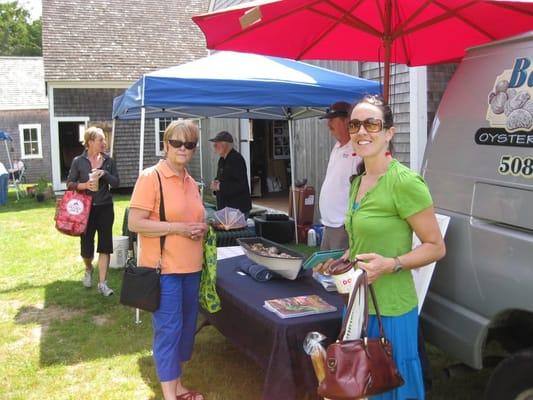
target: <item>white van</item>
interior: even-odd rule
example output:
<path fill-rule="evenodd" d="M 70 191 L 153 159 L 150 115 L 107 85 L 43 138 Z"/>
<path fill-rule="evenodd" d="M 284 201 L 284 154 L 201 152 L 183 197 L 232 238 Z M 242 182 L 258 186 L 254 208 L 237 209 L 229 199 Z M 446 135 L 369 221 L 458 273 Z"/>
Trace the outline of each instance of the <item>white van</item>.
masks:
<path fill-rule="evenodd" d="M 438 110 L 423 164 L 422 172 L 431 189 L 437 212 L 452 217 L 446 236 L 447 256 L 438 263 L 421 315 L 423 331 L 427 340 L 473 368 L 483 368 L 483 355 L 486 343 L 496 339 L 509 354 L 495 369 L 486 388 L 486 399 L 533 399 L 533 31 L 525 35 L 470 49 L 449 83 Z"/>

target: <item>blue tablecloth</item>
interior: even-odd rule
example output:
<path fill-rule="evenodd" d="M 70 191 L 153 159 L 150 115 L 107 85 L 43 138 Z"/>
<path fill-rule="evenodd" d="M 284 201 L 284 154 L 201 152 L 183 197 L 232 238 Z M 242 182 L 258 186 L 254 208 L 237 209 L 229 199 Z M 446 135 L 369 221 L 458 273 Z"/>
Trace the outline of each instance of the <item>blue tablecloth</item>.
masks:
<path fill-rule="evenodd" d="M 295 281 L 282 279 L 265 282 L 258 282 L 249 277 L 238 274 L 237 262 L 239 257 L 218 261 L 217 290 L 221 300 L 222 310 L 214 314 L 205 314 L 207 319 L 231 342 L 266 370 L 263 394 L 263 400 L 295 400 L 305 392 L 316 393 L 317 383 L 309 356 L 304 353 L 302 345 L 306 334 L 311 331 L 318 331 L 333 339 L 337 337 L 341 324 L 342 298 L 336 293 L 328 293 L 311 277 L 310 272 Z M 317 294 L 329 303 L 337 307 L 337 312 L 296 318 L 283 319 L 262 307 L 266 299 Z"/>

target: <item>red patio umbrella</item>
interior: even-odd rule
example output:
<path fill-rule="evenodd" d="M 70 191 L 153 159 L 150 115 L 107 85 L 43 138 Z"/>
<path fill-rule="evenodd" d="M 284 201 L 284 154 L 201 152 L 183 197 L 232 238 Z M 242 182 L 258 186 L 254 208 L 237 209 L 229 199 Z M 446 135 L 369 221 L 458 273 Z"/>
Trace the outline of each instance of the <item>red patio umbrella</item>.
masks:
<path fill-rule="evenodd" d="M 533 30 L 533 1 L 469 0 L 279 0 L 247 3 L 220 11 L 193 17 L 206 36 L 208 49 L 229 50 L 279 56 L 294 59 L 316 59 L 366 61 L 383 61 L 385 66 L 384 79 L 384 98 L 388 100 L 391 62 L 416 66 L 458 61 L 463 57 L 466 48 Z"/>

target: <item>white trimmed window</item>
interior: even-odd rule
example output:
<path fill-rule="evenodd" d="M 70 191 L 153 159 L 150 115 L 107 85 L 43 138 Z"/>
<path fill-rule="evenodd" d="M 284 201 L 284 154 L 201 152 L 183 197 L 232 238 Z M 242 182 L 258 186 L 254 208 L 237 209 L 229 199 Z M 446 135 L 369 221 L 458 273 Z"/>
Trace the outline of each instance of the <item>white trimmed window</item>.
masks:
<path fill-rule="evenodd" d="M 42 158 L 42 149 L 41 128 L 41 124 L 20 124 L 19 128 L 21 151 L 21 158 L 23 159 Z"/>
<path fill-rule="evenodd" d="M 155 144 L 156 148 L 155 150 L 157 156 L 164 156 L 164 150 L 163 141 L 164 133 L 169 124 L 173 121 L 179 118 L 164 118 L 157 118 L 153 121 L 155 121 Z"/>

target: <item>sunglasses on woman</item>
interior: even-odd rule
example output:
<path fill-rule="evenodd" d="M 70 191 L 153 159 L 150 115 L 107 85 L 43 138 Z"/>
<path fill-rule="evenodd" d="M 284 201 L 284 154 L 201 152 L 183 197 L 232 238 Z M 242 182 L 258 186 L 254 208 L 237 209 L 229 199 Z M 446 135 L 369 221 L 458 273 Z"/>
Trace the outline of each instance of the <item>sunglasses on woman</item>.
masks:
<path fill-rule="evenodd" d="M 192 150 L 196 148 L 197 144 L 196 142 L 184 142 L 180 140 L 177 140 L 169 139 L 168 142 L 171 146 L 177 149 L 181 148 L 183 145 L 186 149 L 191 150 Z"/>
<path fill-rule="evenodd" d="M 350 120 L 348 126 L 348 130 L 350 134 L 358 134 L 362 125 L 368 133 L 377 133 L 383 130 L 383 120 L 376 118 L 368 118 L 363 121 L 356 119 Z"/>

